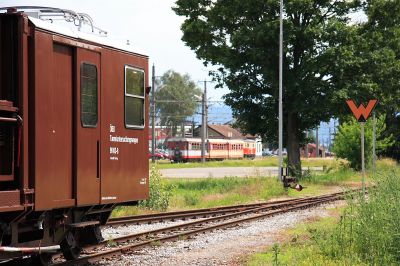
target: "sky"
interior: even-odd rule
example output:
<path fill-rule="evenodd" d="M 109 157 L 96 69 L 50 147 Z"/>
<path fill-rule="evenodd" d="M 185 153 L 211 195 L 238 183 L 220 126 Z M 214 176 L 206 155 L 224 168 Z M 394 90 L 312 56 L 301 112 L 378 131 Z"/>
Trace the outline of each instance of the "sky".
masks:
<path fill-rule="evenodd" d="M 183 74 L 186 73 L 190 75 L 193 81 L 198 82 L 199 87 L 203 88 L 203 83 L 198 81 L 206 80 L 211 80 L 208 76 L 208 70 L 190 49 L 181 40 L 182 34 L 180 27 L 184 19 L 176 15 L 171 8 L 176 0 L 115 0 L 111 1 L 103 0 L 1 0 L 0 7 L 17 6 L 42 6 L 55 7 L 73 10 L 80 13 L 87 13 L 93 18 L 95 26 L 100 28 L 106 30 L 111 38 L 123 40 L 129 40 L 131 45 L 139 47 L 146 52 L 150 59 L 150 66 L 154 64 L 156 68 L 156 76 L 160 76 L 169 69 L 176 71 Z M 230 108 L 214 102 L 214 106 L 210 106 L 210 122 L 217 123 L 224 123 L 230 121 L 232 116 Z M 220 101 L 223 94 L 227 93 L 229 89 L 214 89 L 212 83 L 208 83 L 208 89 L 207 93 L 210 101 Z M 327 139 L 329 135 L 327 131 L 329 127 L 333 128 L 333 120 L 329 123 L 321 123 L 321 139 Z M 351 16 L 353 21 L 361 21 L 365 20 L 365 15 L 360 12 Z M 200 118 L 195 116 L 195 121 Z"/>
<path fill-rule="evenodd" d="M 174 5 L 175 0 L 104 0 L 1 0 L 0 7 L 17 6 L 38 6 L 55 7 L 73 10 L 80 13 L 87 13 L 93 18 L 95 26 L 107 31 L 110 37 L 123 40 L 129 40 L 132 45 L 139 47 L 146 52 L 150 59 L 150 65 L 155 65 L 156 71 L 156 76 L 160 76 L 165 72 L 170 69 L 183 74 L 186 73 L 190 75 L 193 81 L 197 82 L 200 88 L 204 84 L 197 81 L 210 80 L 208 76 L 208 70 L 199 59 L 197 59 L 195 53 L 186 46 L 181 39 L 182 35 L 180 28 L 184 18 L 177 16 L 171 9 Z M 226 89 L 214 89 L 213 84 L 208 82 L 208 88 L 207 92 L 209 100 L 221 100 L 222 95 L 229 91 Z"/>

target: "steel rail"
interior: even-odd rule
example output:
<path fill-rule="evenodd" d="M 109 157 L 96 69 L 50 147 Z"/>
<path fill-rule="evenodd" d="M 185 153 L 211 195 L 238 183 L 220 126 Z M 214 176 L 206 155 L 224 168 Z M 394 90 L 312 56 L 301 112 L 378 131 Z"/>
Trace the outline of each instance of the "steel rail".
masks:
<path fill-rule="evenodd" d="M 295 199 L 289 199 L 274 201 L 257 203 L 249 204 L 233 205 L 229 206 L 219 207 L 200 209 L 189 210 L 183 211 L 170 212 L 151 214 L 142 215 L 126 216 L 114 218 L 109 219 L 109 220 L 105 226 L 111 226 L 131 224 L 138 224 L 147 223 L 160 222 L 168 220 L 189 219 L 193 219 L 201 217 L 204 218 L 211 216 L 219 215 L 223 215 L 230 212 L 236 212 L 248 209 L 252 209 L 263 206 L 276 205 L 274 204 L 282 203 L 299 201 L 303 201 L 309 198 L 297 198 Z"/>
<path fill-rule="evenodd" d="M 163 233 L 175 230 L 179 230 L 183 227 L 194 226 L 212 222 L 217 222 L 217 221 L 229 219 L 257 212 L 266 211 L 270 210 L 289 206 L 295 204 L 300 204 L 314 199 L 307 198 L 307 200 L 298 201 L 283 203 L 278 203 L 273 205 L 263 206 L 256 208 L 238 211 L 234 213 L 230 214 L 225 214 L 220 216 L 208 218 L 190 222 L 185 223 L 171 226 L 153 230 L 140 233 L 132 234 L 115 238 L 111 240 L 118 243 L 128 241 L 132 239 L 144 237 L 153 234 L 159 233 Z M 107 245 L 109 241 L 104 241 L 98 245 L 92 246 L 90 247 L 97 247 L 100 245 Z"/>
<path fill-rule="evenodd" d="M 97 261 L 120 254 L 150 245 L 156 242 L 165 242 L 200 233 L 239 224 L 244 222 L 272 216 L 278 214 L 309 207 L 343 198 L 344 193 L 336 193 L 318 197 L 308 198 L 303 202 L 298 202 L 276 204 L 276 206 L 266 206 L 231 214 L 178 225 L 160 229 L 122 237 L 113 239 L 110 241 L 121 242 L 125 242 L 133 239 L 140 240 L 144 238 L 147 240 L 137 243 L 129 244 L 122 247 L 114 248 L 80 257 L 76 260 L 59 263 L 54 265 L 79 265 Z M 264 213 L 252 215 L 252 216 L 212 225 L 201 228 L 197 228 L 197 226 L 221 220 L 231 219 L 248 214 L 261 212 L 264 211 L 269 211 Z M 165 233 L 167 232 L 171 232 L 175 234 L 161 237 L 158 237 L 157 234 Z M 98 245 L 91 248 L 101 248 L 105 246 L 106 241 Z M 181 229 L 189 227 L 194 229 L 184 232 Z M 148 240 L 152 234 L 156 237 Z M 177 229 L 180 233 L 174 233 Z"/>

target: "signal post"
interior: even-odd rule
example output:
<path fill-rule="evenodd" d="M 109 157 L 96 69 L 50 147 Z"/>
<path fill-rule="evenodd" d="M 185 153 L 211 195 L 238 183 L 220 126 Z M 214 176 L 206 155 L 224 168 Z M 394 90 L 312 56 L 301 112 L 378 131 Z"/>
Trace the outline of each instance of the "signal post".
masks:
<path fill-rule="evenodd" d="M 375 107 L 377 103 L 377 99 L 374 99 L 369 101 L 367 106 L 365 108 L 363 104 L 358 105 L 360 106 L 358 107 L 356 106 L 353 100 L 347 100 L 346 102 L 348 106 L 352 112 L 355 118 L 360 122 L 361 132 L 361 154 L 362 174 L 362 189 L 364 197 L 365 197 L 365 168 L 364 147 L 365 132 L 364 126 L 365 128 L 365 123 L 368 119 L 372 111 Z"/>

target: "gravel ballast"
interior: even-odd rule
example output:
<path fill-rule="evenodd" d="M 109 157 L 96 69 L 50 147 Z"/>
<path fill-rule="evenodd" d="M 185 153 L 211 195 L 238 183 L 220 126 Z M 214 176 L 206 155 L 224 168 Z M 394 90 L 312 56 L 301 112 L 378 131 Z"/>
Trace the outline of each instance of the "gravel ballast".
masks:
<path fill-rule="evenodd" d="M 145 248 L 130 254 L 123 255 L 113 259 L 98 263 L 98 265 L 111 265 L 115 266 L 124 265 L 231 265 L 237 262 L 245 255 L 262 250 L 266 247 L 278 242 L 281 231 L 295 226 L 296 224 L 304 222 L 308 219 L 313 219 L 329 215 L 327 209 L 332 208 L 344 202 L 336 202 L 309 209 L 287 213 L 264 219 L 246 223 L 233 227 L 199 235 L 191 239 L 166 243 L 156 246 Z M 175 222 L 170 222 L 145 225 L 139 225 L 125 226 L 113 228 L 104 228 L 103 233 L 105 238 L 120 236 L 175 225 L 181 223 L 185 223 L 185 221 L 179 221 Z"/>

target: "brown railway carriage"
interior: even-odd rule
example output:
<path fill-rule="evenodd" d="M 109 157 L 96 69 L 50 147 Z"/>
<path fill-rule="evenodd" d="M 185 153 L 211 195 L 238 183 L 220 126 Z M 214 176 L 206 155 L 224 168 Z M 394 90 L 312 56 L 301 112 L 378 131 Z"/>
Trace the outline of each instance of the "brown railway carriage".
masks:
<path fill-rule="evenodd" d="M 24 247 L 50 246 L 60 244 L 68 258 L 76 256 L 81 244 L 78 239 L 93 242 L 100 240 L 99 225 L 105 223 L 115 205 L 126 202 L 133 203 L 148 197 L 148 125 L 147 73 L 148 67 L 148 57 L 135 51 L 128 45 L 115 45 L 78 32 L 65 31 L 44 21 L 28 17 L 22 13 L 13 11 L 0 15 L 0 230 L 1 246 Z M 0 252 L 0 259 L 18 255 Z"/>

